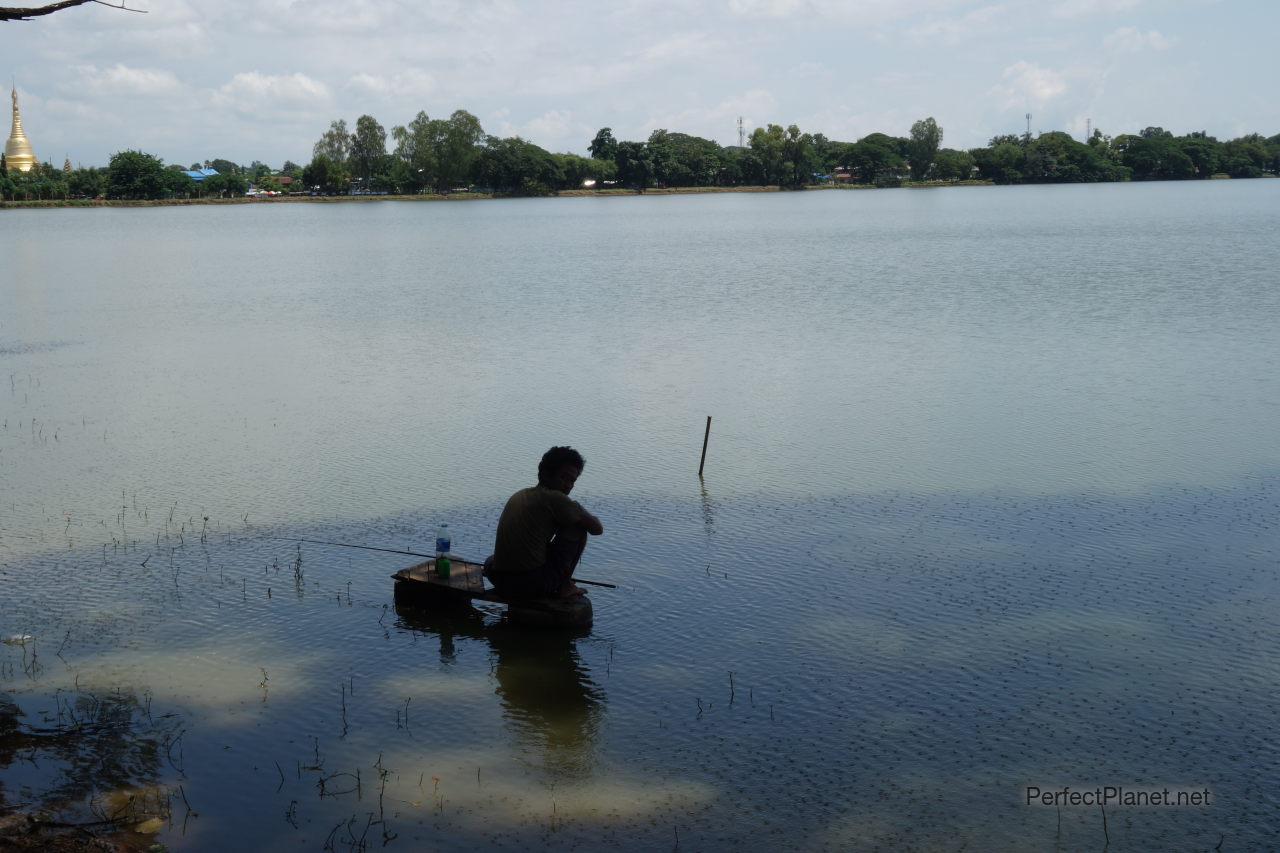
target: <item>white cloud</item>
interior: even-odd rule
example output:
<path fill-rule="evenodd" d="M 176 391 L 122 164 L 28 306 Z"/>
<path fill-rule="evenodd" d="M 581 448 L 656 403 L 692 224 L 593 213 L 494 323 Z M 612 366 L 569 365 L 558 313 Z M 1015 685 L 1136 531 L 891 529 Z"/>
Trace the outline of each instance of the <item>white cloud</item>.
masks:
<path fill-rule="evenodd" d="M 546 139 L 560 139 L 568 135 L 573 126 L 571 112 L 566 110 L 552 110 L 527 122 L 524 126 L 525 134 L 521 134 L 527 138 Z"/>
<path fill-rule="evenodd" d="M 287 13 L 287 18 L 277 17 L 283 32 L 326 30 L 350 33 L 359 32 L 376 32 L 386 27 L 388 23 L 386 16 L 394 4 L 382 4 L 376 0 L 294 0 L 278 11 Z"/>
<path fill-rule="evenodd" d="M 754 128 L 764 126 L 770 123 L 791 123 L 777 116 L 779 104 L 773 93 L 764 89 L 754 89 L 724 100 L 710 107 L 689 109 L 651 116 L 645 123 L 645 137 L 648 132 L 658 128 L 700 136 L 718 141 L 722 144 L 737 144 L 736 123 L 738 118 L 742 117 L 745 131 L 749 135 Z"/>
<path fill-rule="evenodd" d="M 989 35 L 993 26 L 1008 14 L 1008 6 L 1002 4 L 981 7 L 956 18 L 928 18 L 922 23 L 909 27 L 905 33 L 911 40 L 932 44 L 940 43 L 954 45 L 978 36 Z"/>
<path fill-rule="evenodd" d="M 302 73 L 287 75 L 265 75 L 255 71 L 238 74 L 214 93 L 213 98 L 215 103 L 229 107 L 244 116 L 257 118 L 285 116 L 290 117 L 308 114 L 317 107 L 330 103 L 330 93 L 325 85 Z"/>
<path fill-rule="evenodd" d="M 1123 27 L 1115 30 L 1106 36 L 1103 41 L 1104 46 L 1109 50 L 1116 53 L 1138 53 L 1148 49 L 1159 51 L 1169 49 L 1175 41 L 1152 29 L 1145 33 L 1133 27 Z"/>
<path fill-rule="evenodd" d="M 1041 106 L 1066 92 L 1067 86 L 1064 76 L 1059 72 L 1025 61 L 1019 61 L 1003 69 L 1002 73 L 1003 83 L 992 88 L 989 93 L 1002 99 L 1004 107 Z"/>
<path fill-rule="evenodd" d="M 68 88 L 75 90 L 82 94 L 98 97 L 127 97 L 168 95 L 179 92 L 183 87 L 173 72 L 161 69 L 131 68 L 120 63 L 111 68 L 99 69 L 94 66 L 76 66 L 74 70 L 80 75 Z"/>
<path fill-rule="evenodd" d="M 826 66 L 819 63 L 806 61 L 793 66 L 789 71 L 790 76 L 797 79 L 824 79 L 830 76 L 830 71 Z"/>
<path fill-rule="evenodd" d="M 681 33 L 667 38 L 640 51 L 639 55 L 643 60 L 668 62 L 693 58 L 699 58 L 722 52 L 725 47 L 724 42 L 709 38 L 701 33 Z"/>
<path fill-rule="evenodd" d="M 931 14 L 944 12 L 972 0 L 729 0 L 728 9 L 733 16 L 749 20 L 777 21 L 784 20 L 825 25 L 837 24 L 855 27 L 860 34 L 868 25 L 880 25 L 891 21 L 912 20 Z"/>
<path fill-rule="evenodd" d="M 929 79 L 931 75 L 927 72 L 915 70 L 895 70 L 880 73 L 873 78 L 873 82 L 879 86 L 888 87 L 902 87 L 915 85 Z"/>
<path fill-rule="evenodd" d="M 1057 17 L 1064 18 L 1074 18 L 1113 14 L 1129 11 L 1138 7 L 1144 0 L 1064 0 L 1052 8 L 1052 14 Z"/>
<path fill-rule="evenodd" d="M 350 88 L 381 97 L 408 96 L 419 96 L 435 91 L 436 83 L 434 76 L 418 69 L 407 69 L 401 72 L 390 75 L 381 75 L 362 73 L 353 76 L 348 84 Z"/>
<path fill-rule="evenodd" d="M 793 16 L 805 6 L 804 0 L 730 0 L 729 7 L 734 14 L 746 17 L 763 18 L 784 18 Z"/>

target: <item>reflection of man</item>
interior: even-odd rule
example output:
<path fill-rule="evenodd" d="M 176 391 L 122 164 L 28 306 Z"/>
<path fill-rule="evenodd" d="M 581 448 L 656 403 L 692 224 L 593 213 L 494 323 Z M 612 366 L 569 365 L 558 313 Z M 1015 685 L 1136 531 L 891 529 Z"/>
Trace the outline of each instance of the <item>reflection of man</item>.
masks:
<path fill-rule="evenodd" d="M 568 597 L 585 593 L 572 582 L 572 576 L 585 547 L 587 534 L 598 535 L 604 533 L 601 521 L 568 496 L 586 464 L 583 457 L 571 447 L 552 447 L 542 458 L 538 467 L 538 485 L 517 491 L 507 502 L 498 522 L 494 554 L 486 561 L 485 574 L 500 594 L 517 599 Z"/>
<path fill-rule="evenodd" d="M 557 777 L 588 777 L 595 762 L 595 750 L 606 699 L 605 693 L 592 679 L 578 652 L 576 636 L 562 631 L 530 632 L 500 621 L 486 630 L 487 636 L 495 655 L 494 676 L 505 722 L 521 753 L 539 757 L 545 769 Z"/>

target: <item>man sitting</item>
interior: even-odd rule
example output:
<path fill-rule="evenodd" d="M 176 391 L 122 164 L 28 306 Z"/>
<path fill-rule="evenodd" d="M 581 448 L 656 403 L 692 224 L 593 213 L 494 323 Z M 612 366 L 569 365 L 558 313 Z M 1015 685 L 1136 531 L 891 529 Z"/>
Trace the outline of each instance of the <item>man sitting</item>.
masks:
<path fill-rule="evenodd" d="M 568 496 L 585 465 L 585 459 L 576 450 L 566 447 L 553 447 L 544 454 L 538 466 L 538 485 L 517 491 L 507 502 L 498 521 L 494 554 L 486 560 L 484 572 L 499 593 L 512 599 L 565 598 L 586 593 L 572 582 L 572 576 L 585 547 L 587 534 L 598 535 L 604 533 L 601 521 Z"/>

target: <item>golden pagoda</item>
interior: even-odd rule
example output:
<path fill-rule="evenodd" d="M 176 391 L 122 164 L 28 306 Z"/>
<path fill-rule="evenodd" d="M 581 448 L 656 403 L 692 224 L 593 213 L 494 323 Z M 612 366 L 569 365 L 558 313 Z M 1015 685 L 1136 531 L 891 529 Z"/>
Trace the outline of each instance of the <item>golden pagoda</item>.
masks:
<path fill-rule="evenodd" d="M 12 127 L 10 135 L 5 145 L 5 157 L 8 170 L 13 171 L 29 172 L 38 163 L 31 146 L 23 131 L 20 118 L 16 88 L 11 90 L 12 106 Z"/>

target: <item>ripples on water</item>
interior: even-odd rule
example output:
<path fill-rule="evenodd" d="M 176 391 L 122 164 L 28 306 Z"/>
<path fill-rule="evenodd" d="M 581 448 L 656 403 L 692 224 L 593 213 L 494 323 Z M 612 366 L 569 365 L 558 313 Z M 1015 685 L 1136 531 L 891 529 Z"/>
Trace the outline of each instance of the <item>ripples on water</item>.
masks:
<path fill-rule="evenodd" d="M 87 288 L 71 257 L 19 250 L 20 287 L 1 297 L 0 578 L 7 588 L 0 633 L 32 633 L 33 644 L 0 647 L 0 684 L 34 726 L 106 700 L 124 709 L 137 739 L 108 746 L 135 783 L 171 798 L 161 840 L 183 849 L 397 846 L 743 849 L 1101 849 L 1105 837 L 1097 809 L 1026 808 L 1025 786 L 1211 788 L 1214 808 L 1109 809 L 1107 830 L 1116 848 L 1190 850 L 1274 847 L 1276 620 L 1277 445 L 1272 430 L 1275 304 L 1266 246 L 1246 228 L 1273 209 L 1242 181 L 1183 214 L 1155 187 L 766 197 L 134 212 L 176 233 L 157 247 L 160 274 Z M 591 543 L 580 574 L 623 587 L 593 591 L 597 625 L 587 635 L 531 638 L 506 626 L 495 608 L 451 618 L 394 606 L 388 574 L 414 559 L 278 541 L 291 536 L 421 550 L 436 522 L 448 519 L 464 556 L 484 556 L 501 499 L 528 480 L 542 448 L 567 439 L 588 453 L 580 498 L 606 521 L 607 535 Z M 256 273 L 171 272 L 201 230 L 242 240 L 304 218 Z M 0 775 L 10 803 L 74 776 L 73 757 L 14 758 Z M 64 212 L 97 265 L 115 267 L 124 212 Z M 715 414 L 705 485 L 693 478 L 705 413 Z M 1192 253 L 1177 249 L 1195 228 L 1215 237 Z M 1148 231 L 1119 226 L 1141 208 L 1152 218 Z"/>

